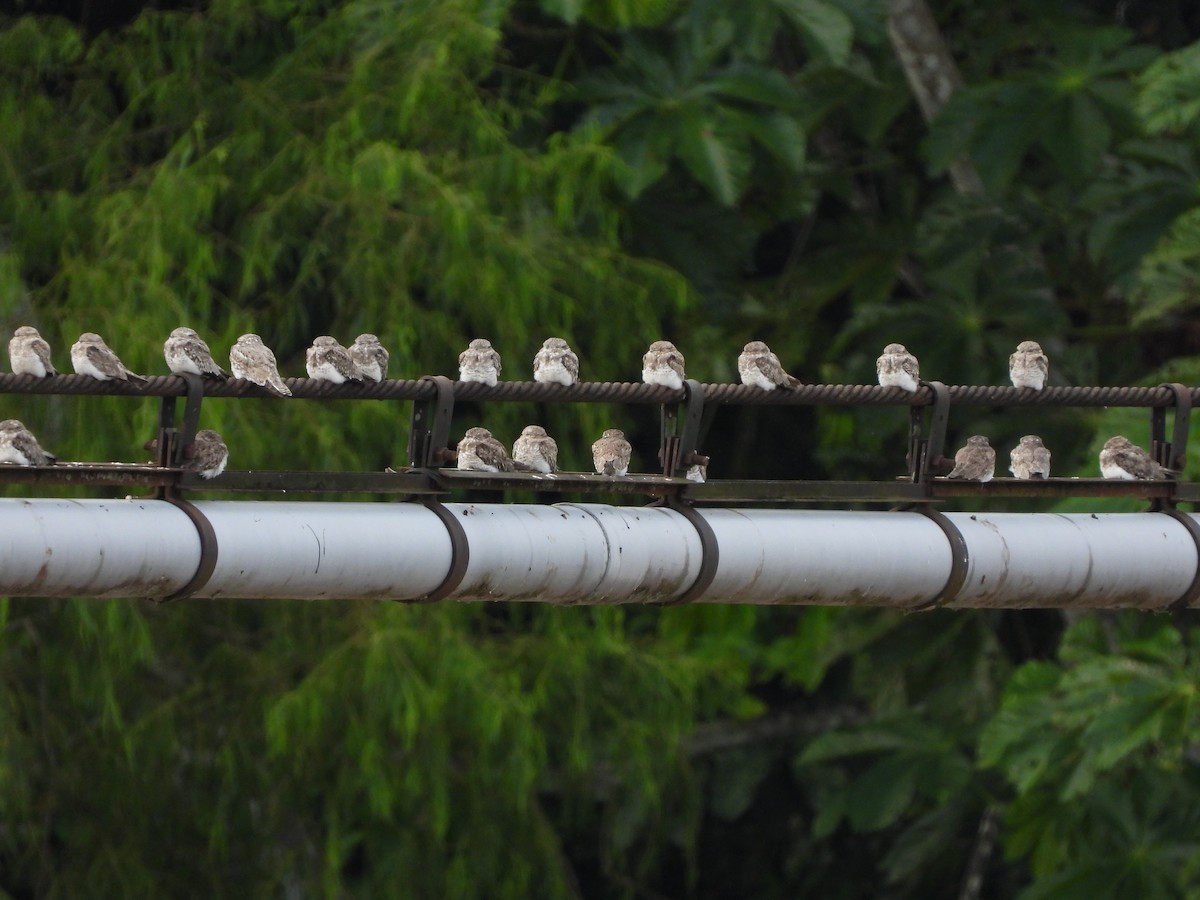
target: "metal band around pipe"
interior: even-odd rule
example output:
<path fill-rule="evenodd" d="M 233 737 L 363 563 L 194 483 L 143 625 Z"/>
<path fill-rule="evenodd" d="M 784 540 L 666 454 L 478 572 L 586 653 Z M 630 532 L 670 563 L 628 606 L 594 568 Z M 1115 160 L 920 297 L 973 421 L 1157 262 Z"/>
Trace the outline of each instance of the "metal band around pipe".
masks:
<path fill-rule="evenodd" d="M 159 599 L 159 603 L 188 598 L 204 587 L 212 576 L 216 566 L 218 555 L 218 542 L 216 533 L 210 521 L 197 507 L 174 490 L 164 491 L 163 499 L 180 509 L 186 515 L 196 528 L 200 543 L 200 557 L 196 570 L 188 582 L 177 590 Z"/>
<path fill-rule="evenodd" d="M 1190 608 L 1200 596 L 1200 524 L 1189 515 L 1177 509 L 1171 508 L 1158 511 L 1170 517 L 1181 524 L 1188 533 L 1196 547 L 1197 559 L 1196 572 L 1189 586 L 1179 598 L 1174 601 L 1166 608 L 1170 611 L 1176 611 Z"/>
<path fill-rule="evenodd" d="M 923 505 L 918 511 L 934 522 L 946 536 L 951 550 L 951 568 L 946 582 L 939 594 L 926 603 L 914 608 L 914 611 L 924 611 L 941 608 L 955 599 L 966 581 L 969 565 L 969 550 L 966 541 L 958 527 L 940 511 L 928 505 Z"/>
<path fill-rule="evenodd" d="M 461 523 L 452 511 L 434 496 L 423 500 L 423 505 L 437 516 L 446 528 L 451 544 L 451 560 L 447 575 L 441 583 L 431 591 L 418 597 L 400 601 L 410 603 L 431 603 L 444 599 L 455 591 L 463 581 L 469 564 L 470 552 L 467 534 Z"/>
<path fill-rule="evenodd" d="M 666 506 L 684 517 L 695 529 L 700 539 L 701 547 L 701 561 L 696 579 L 680 596 L 654 604 L 665 606 L 685 605 L 692 602 L 702 595 L 711 585 L 716 575 L 720 556 L 718 539 L 710 524 L 697 509 L 672 497 L 668 501 Z"/>

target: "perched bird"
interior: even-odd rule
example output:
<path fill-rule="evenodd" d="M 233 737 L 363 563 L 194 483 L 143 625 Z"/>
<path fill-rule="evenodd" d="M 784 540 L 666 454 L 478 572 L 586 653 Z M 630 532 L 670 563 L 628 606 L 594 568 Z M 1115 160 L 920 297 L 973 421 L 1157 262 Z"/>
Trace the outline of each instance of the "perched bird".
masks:
<path fill-rule="evenodd" d="M 549 474 L 557 471 L 558 446 L 554 439 L 550 437 L 541 425 L 529 425 L 524 428 L 521 434 L 514 443 L 512 449 L 512 458 L 514 462 L 533 471 Z"/>
<path fill-rule="evenodd" d="M 1016 478 L 1027 480 L 1042 480 L 1050 478 L 1051 453 L 1043 444 L 1042 439 L 1034 434 L 1021 437 L 1019 445 L 1010 452 L 1010 470 Z"/>
<path fill-rule="evenodd" d="M 251 333 L 240 336 L 235 344 L 231 347 L 229 357 L 231 369 L 234 376 L 265 387 L 280 396 L 291 396 L 292 392 L 284 383 L 279 375 L 275 356 L 258 335 Z"/>
<path fill-rule="evenodd" d="M 607 429 L 592 446 L 593 460 L 595 469 L 598 474 L 614 476 L 623 476 L 627 474 L 632 452 L 632 448 L 620 429 Z"/>
<path fill-rule="evenodd" d="M 202 478 L 211 479 L 219 475 L 225 470 L 229 455 L 227 446 L 219 433 L 210 429 L 204 429 L 197 432 L 193 443 L 185 449 L 182 467 L 185 471 L 197 472 Z"/>
<path fill-rule="evenodd" d="M 350 352 L 331 336 L 324 335 L 316 338 L 306 354 L 306 370 L 311 378 L 338 384 L 348 381 L 363 381 L 363 376 L 351 357 Z"/>
<path fill-rule="evenodd" d="M 29 326 L 21 326 L 16 329 L 9 343 L 9 352 L 11 367 L 14 374 L 25 374 L 40 378 L 57 374 L 50 357 L 50 346 L 40 335 L 36 328 Z"/>
<path fill-rule="evenodd" d="M 568 386 L 575 384 L 578 380 L 579 370 L 579 359 L 563 338 L 551 337 L 544 341 L 542 347 L 535 356 L 533 364 L 533 376 L 535 381 L 543 383 L 558 383 Z"/>
<path fill-rule="evenodd" d="M 877 362 L 876 370 L 880 386 L 896 386 L 910 392 L 918 391 L 920 377 L 918 359 L 900 343 L 887 344 Z"/>
<path fill-rule="evenodd" d="M 174 329 L 164 344 L 164 357 L 172 373 L 180 375 L 191 374 L 202 376 L 226 377 L 225 371 L 214 361 L 209 347 L 204 340 L 200 338 L 195 330 L 185 327 L 179 327 Z"/>
<path fill-rule="evenodd" d="M 24 466 L 41 466 L 52 465 L 56 458 L 43 450 L 36 438 L 18 419 L 0 420 L 0 463 L 13 464 Z"/>
<path fill-rule="evenodd" d="M 382 345 L 376 335 L 368 333 L 359 335 L 349 349 L 349 355 L 365 379 L 376 382 L 380 382 L 386 378 L 389 360 L 389 353 Z"/>
<path fill-rule="evenodd" d="M 779 387 L 789 390 L 793 390 L 800 385 L 800 381 L 784 371 L 776 354 L 771 352 L 767 344 L 761 341 L 752 341 L 746 344 L 738 359 L 738 370 L 743 384 L 756 386 L 769 392 Z"/>
<path fill-rule="evenodd" d="M 457 445 L 457 468 L 461 470 L 469 470 L 491 472 L 513 472 L 515 467 L 503 444 L 493 436 L 487 428 L 473 427 L 468 429 Z"/>
<path fill-rule="evenodd" d="M 497 383 L 499 374 L 502 369 L 501 358 L 499 354 L 487 339 L 478 338 L 471 341 L 468 348 L 459 355 L 460 382 L 478 382 L 493 386 Z"/>
<path fill-rule="evenodd" d="M 955 466 L 949 474 L 949 478 L 987 482 L 993 478 L 995 466 L 995 450 L 990 447 L 987 436 L 975 435 L 968 438 L 967 444 L 955 453 Z"/>
<path fill-rule="evenodd" d="M 684 357 L 671 342 L 660 340 L 652 343 L 643 357 L 642 380 L 648 384 L 660 385 L 675 389 L 681 389 L 685 378 Z"/>
<path fill-rule="evenodd" d="M 1023 341 L 1018 346 L 1015 352 L 1010 355 L 1009 362 L 1010 379 L 1015 387 L 1042 390 L 1046 381 L 1049 366 L 1048 359 L 1036 341 Z"/>
<path fill-rule="evenodd" d="M 1122 436 L 1117 435 L 1107 440 L 1099 454 L 1099 463 L 1102 476 L 1107 479 L 1134 480 L 1151 480 L 1164 479 L 1173 473 L 1159 464 L 1145 451 Z"/>
<path fill-rule="evenodd" d="M 86 375 L 102 381 L 117 380 L 147 383 L 147 378 L 128 369 L 97 333 L 83 333 L 71 349 L 70 354 L 74 370 L 77 374 Z"/>

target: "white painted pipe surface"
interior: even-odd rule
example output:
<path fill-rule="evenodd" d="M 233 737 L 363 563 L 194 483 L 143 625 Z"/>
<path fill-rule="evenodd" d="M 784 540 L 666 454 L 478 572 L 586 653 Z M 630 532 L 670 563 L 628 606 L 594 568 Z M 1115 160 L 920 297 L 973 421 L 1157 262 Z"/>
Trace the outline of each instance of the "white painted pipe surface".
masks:
<path fill-rule="evenodd" d="M 695 525 L 671 508 L 568 504 L 446 504 L 465 534 L 470 560 L 451 600 L 525 600 L 563 604 L 664 602 L 680 597 L 700 575 L 704 547 Z M 413 503 L 263 502 L 208 501 L 195 504 L 216 531 L 218 552 L 212 576 L 194 596 L 236 598 L 417 598 L 439 587 L 450 572 L 454 546 L 448 528 L 431 510 Z M 759 509 L 703 509 L 720 551 L 715 575 L 698 602 L 822 605 L 866 605 L 916 610 L 940 596 L 953 571 L 951 541 L 936 523 L 921 513 Z M 964 581 L 949 607 L 1126 607 L 1162 609 L 1185 594 L 1197 573 L 1197 549 L 1186 527 L 1168 516 L 1148 513 L 1092 515 L 948 513 L 969 549 Z M 0 594 L 29 596 L 162 597 L 186 585 L 199 566 L 201 545 L 195 525 L 179 508 L 160 500 L 98 500 L 0 499 Z"/>

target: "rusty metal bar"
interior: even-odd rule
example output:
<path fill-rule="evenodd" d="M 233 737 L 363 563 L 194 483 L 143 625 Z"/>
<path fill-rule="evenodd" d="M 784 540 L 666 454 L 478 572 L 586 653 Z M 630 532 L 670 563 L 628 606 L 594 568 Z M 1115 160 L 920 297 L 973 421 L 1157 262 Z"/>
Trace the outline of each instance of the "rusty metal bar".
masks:
<path fill-rule="evenodd" d="M 950 400 L 954 405 L 1080 407 L 1174 407 L 1176 398 L 1169 387 L 1057 386 L 1031 392 L 1009 386 L 949 385 Z M 454 398 L 460 401 L 629 403 L 644 404 L 678 403 L 685 399 L 685 391 L 633 382 L 585 382 L 570 386 L 532 382 L 501 382 L 494 386 L 453 382 Z M 913 395 L 899 388 L 886 388 L 875 385 L 802 385 L 791 391 L 766 391 L 740 384 L 702 383 L 705 404 L 757 405 L 924 406 L 934 403 L 933 392 L 924 385 Z M 151 376 L 145 385 L 116 381 L 101 381 L 82 375 L 60 374 L 41 379 L 0 372 L 0 394 L 97 395 L 156 397 L 187 395 L 185 379 L 175 375 Z M 428 400 L 436 396 L 436 386 L 426 379 L 337 384 L 306 378 L 284 378 L 295 398 L 325 400 Z M 205 397 L 270 399 L 274 396 L 258 386 L 240 379 L 208 378 L 204 384 Z M 1200 397 L 1200 388 L 1188 387 L 1193 406 Z"/>

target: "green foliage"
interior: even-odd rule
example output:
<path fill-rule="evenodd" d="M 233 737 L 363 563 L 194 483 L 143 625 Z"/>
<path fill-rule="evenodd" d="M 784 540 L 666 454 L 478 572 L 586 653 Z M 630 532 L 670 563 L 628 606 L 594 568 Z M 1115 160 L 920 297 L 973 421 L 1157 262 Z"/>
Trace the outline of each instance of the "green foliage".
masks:
<path fill-rule="evenodd" d="M 1005 358 L 1019 340 L 1038 338 L 1052 355 L 1052 383 L 1198 381 L 1190 316 L 1197 305 L 1198 59 L 1182 5 L 1130 6 L 1120 29 L 1104 4 L 930 5 L 968 85 L 927 128 L 891 50 L 882 0 L 416 0 L 408 3 L 215 0 L 192 8 L 84 11 L 85 21 L 10 12 L 0 40 L 0 325 L 38 324 L 62 366 L 78 332 L 98 329 L 136 371 L 163 372 L 158 343 L 179 323 L 197 327 L 221 357 L 240 332 L 259 331 L 294 375 L 313 336 L 375 331 L 392 350 L 394 376 L 449 373 L 468 339 L 487 335 L 505 355 L 505 375 L 525 379 L 541 339 L 559 333 L 579 348 L 587 380 L 632 380 L 647 341 L 668 336 L 685 349 L 694 378 L 729 381 L 740 344 L 763 337 L 805 381 L 869 381 L 881 345 L 899 339 L 921 356 L 923 375 L 947 382 L 1005 382 Z M 344 896 L 951 896 L 978 852 L 989 897 L 1184 897 L 1198 892 L 1195 652 L 1187 621 L 1101 616 L 1076 622 L 1060 642 L 1056 612 L 932 613 L 708 605 L 685 609 L 547 609 L 535 604 L 409 607 L 268 602 L 167 605 L 0 600 L 0 891 L 14 896 L 292 894 Z M 902 471 L 907 417 L 902 411 L 830 409 L 803 415 L 766 408 L 718 412 L 704 441 L 717 476 L 889 477 Z M 203 423 L 226 433 L 236 468 L 379 469 L 403 457 L 405 406 L 206 400 Z M 136 460 L 155 425 L 157 405 L 129 399 L 8 397 L 5 403 L 65 459 Z M 1146 443 L 1146 411 L 1002 411 L 954 410 L 951 433 L 985 431 L 1000 445 L 1037 430 L 1063 473 L 1094 474 L 1098 445 L 1115 432 Z M 567 466 L 582 469 L 594 434 L 613 423 L 650 434 L 655 426 L 618 407 L 463 409 L 504 436 L 536 418 L 559 439 Z M 980 172 L 986 195 L 960 196 L 943 175 L 959 159 Z M 989 853 L 978 826 L 1000 810 L 1003 857 Z"/>
<path fill-rule="evenodd" d="M 1029 855 L 1038 883 L 1021 897 L 1078 896 L 1186 896 L 1200 885 L 1200 845 L 1194 806 L 1181 800 L 1198 786 L 1194 762 L 1189 759 L 1198 727 L 1195 647 L 1169 623 L 1124 617 L 1114 619 L 1093 617 L 1079 621 L 1065 634 L 1060 653 L 1062 664 L 1028 663 L 1014 673 L 997 713 L 980 736 L 980 764 L 1000 770 L 1017 795 L 1008 813 L 1010 854 Z"/>

